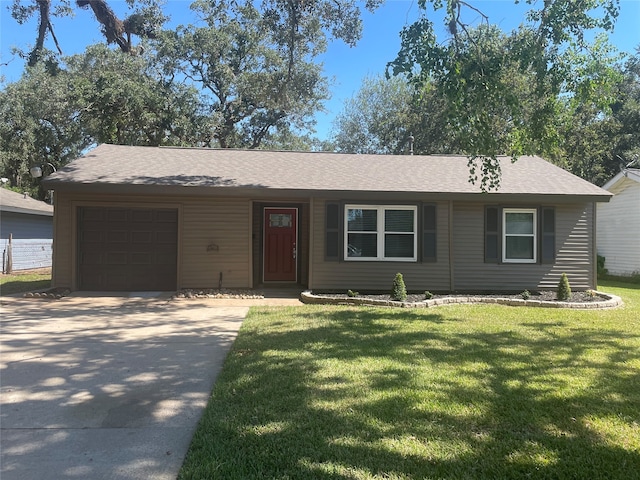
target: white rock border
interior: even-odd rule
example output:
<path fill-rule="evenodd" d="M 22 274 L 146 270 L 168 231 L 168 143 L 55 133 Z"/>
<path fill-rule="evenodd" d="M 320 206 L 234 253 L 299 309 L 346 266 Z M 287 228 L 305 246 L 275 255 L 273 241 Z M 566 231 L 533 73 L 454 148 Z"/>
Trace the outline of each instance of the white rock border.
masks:
<path fill-rule="evenodd" d="M 600 292 L 595 292 L 606 300 L 590 302 L 572 302 L 529 300 L 509 298 L 474 296 L 455 296 L 426 300 L 419 302 L 405 302 L 386 300 L 379 300 L 362 297 L 331 297 L 330 294 L 321 296 L 313 294 L 310 290 L 302 292 L 300 296 L 301 301 L 306 304 L 358 305 L 399 307 L 404 308 L 428 308 L 445 305 L 460 304 L 496 304 L 512 306 L 520 306 L 546 308 L 595 309 L 609 309 L 619 307 L 623 305 L 622 299 L 616 295 Z"/>

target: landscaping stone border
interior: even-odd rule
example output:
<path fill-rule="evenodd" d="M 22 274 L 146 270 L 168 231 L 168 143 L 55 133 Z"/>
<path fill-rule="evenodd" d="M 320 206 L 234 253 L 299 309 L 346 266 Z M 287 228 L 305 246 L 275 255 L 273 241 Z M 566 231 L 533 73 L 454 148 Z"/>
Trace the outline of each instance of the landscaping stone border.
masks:
<path fill-rule="evenodd" d="M 354 305 L 381 306 L 408 308 L 430 308 L 438 306 L 457 304 L 496 304 L 512 306 L 519 306 L 549 308 L 590 309 L 605 309 L 616 308 L 624 304 L 622 299 L 615 295 L 599 292 L 595 292 L 605 300 L 589 302 L 573 302 L 529 300 L 509 298 L 476 296 L 472 295 L 466 296 L 450 296 L 416 302 L 405 302 L 386 300 L 379 300 L 363 297 L 339 297 L 326 294 L 316 295 L 309 291 L 303 291 L 300 296 L 301 301 L 306 304 Z"/>

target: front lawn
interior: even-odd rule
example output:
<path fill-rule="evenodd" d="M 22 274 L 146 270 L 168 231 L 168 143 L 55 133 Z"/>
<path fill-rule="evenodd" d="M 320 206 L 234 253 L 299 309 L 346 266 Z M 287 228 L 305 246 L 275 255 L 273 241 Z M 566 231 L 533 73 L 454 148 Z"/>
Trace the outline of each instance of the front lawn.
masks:
<path fill-rule="evenodd" d="M 41 290 L 44 290 L 50 287 L 51 283 L 51 274 L 50 270 L 47 272 L 40 270 L 39 271 L 29 272 L 20 272 L 12 274 L 0 274 L 0 295 L 8 295 L 18 293 Z"/>
<path fill-rule="evenodd" d="M 566 479 L 640 479 L 640 285 L 604 283 L 599 289 L 623 296 L 624 308 L 607 311 L 592 311 L 461 305 L 424 310 L 316 306 L 253 309 L 244 324 L 221 373 L 179 476 L 183 479 L 493 479 L 505 478 Z"/>

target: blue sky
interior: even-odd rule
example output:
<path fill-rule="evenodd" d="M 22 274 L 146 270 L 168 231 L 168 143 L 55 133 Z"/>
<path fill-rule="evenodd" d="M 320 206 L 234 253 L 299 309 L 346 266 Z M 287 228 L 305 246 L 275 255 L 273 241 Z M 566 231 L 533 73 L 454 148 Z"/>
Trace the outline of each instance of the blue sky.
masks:
<path fill-rule="evenodd" d="M 400 46 L 399 33 L 403 26 L 409 25 L 417 19 L 420 13 L 416 0 L 386 0 L 385 4 L 372 14 L 362 8 L 364 25 L 362 38 L 356 47 L 351 48 L 340 42 L 332 42 L 322 60 L 327 75 L 333 80 L 332 97 L 325 105 L 326 112 L 317 115 L 317 137 L 325 139 L 331 127 L 331 121 L 342 108 L 343 102 L 357 92 L 364 77 L 383 73 L 387 63 L 395 58 Z M 0 63 L 9 63 L 0 67 L 0 73 L 9 82 L 18 80 L 23 68 L 23 62 L 10 54 L 11 46 L 18 46 L 27 50 L 34 41 L 37 27 L 35 20 L 29 24 L 20 26 L 12 19 L 7 9 L 11 4 L 11 0 L 0 0 Z M 86 45 L 104 41 L 91 11 L 78 10 L 74 19 L 58 19 L 54 24 L 54 29 L 65 55 L 83 51 Z M 640 0 L 622 0 L 620 16 L 610 40 L 620 51 L 631 52 L 640 44 Z M 518 5 L 512 0 L 471 0 L 470 3 L 489 16 L 490 22 L 497 23 L 505 32 L 514 29 L 522 22 L 528 6 L 524 2 Z M 189 8 L 190 0 L 168 0 L 166 11 L 171 17 L 171 25 L 188 23 L 192 17 Z M 127 9 L 124 0 L 112 0 L 108 2 L 119 15 Z M 469 21 L 478 20 L 479 16 L 470 12 Z M 51 40 L 48 48 L 54 48 Z"/>

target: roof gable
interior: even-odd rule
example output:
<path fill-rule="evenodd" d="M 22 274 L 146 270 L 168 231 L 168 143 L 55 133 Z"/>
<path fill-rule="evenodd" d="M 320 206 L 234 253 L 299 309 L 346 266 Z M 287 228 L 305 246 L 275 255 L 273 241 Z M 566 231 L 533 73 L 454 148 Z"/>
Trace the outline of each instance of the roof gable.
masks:
<path fill-rule="evenodd" d="M 46 179 L 47 188 L 63 190 L 85 185 L 109 187 L 124 186 L 146 186 L 178 188 L 203 188 L 227 191 L 234 190 L 344 192 L 377 192 L 481 195 L 479 186 L 469 183 L 468 159 L 463 156 L 420 156 L 362 155 L 320 152 L 306 152 L 158 147 L 134 147 L 103 144 Z M 571 195 L 595 197 L 605 200 L 611 195 L 596 186 L 536 156 L 524 156 L 513 164 L 508 156 L 501 158 L 502 178 L 498 194 Z"/>
<path fill-rule="evenodd" d="M 640 183 L 640 169 L 625 169 L 619 173 L 606 183 L 602 188 L 613 193 L 618 193 L 623 190 L 624 190 L 625 186 L 633 182 Z"/>

